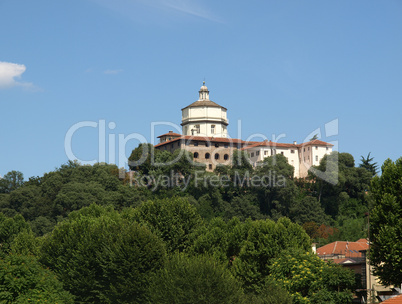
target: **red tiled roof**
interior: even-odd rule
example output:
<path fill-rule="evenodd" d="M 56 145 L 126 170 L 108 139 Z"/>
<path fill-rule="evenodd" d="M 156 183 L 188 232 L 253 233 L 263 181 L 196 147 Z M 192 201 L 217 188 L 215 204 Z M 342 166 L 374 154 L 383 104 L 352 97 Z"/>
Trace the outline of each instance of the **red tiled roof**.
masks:
<path fill-rule="evenodd" d="M 298 146 L 294 144 L 281 143 L 269 141 L 266 140 L 262 142 L 257 142 L 254 144 L 249 145 L 246 147 L 242 148 L 242 150 L 246 150 L 251 148 L 260 147 L 282 147 L 291 148 L 291 147 L 295 148 Z"/>
<path fill-rule="evenodd" d="M 296 146 L 301 147 L 309 145 L 313 145 L 330 146 L 334 146 L 333 144 L 329 143 L 316 139 L 317 140 L 314 140 L 302 143 Z"/>
<path fill-rule="evenodd" d="M 154 146 L 158 147 L 175 142 L 179 140 L 205 141 L 221 143 L 236 144 L 254 144 L 258 142 L 252 141 L 248 142 L 240 139 L 230 138 L 215 137 L 199 136 L 191 136 L 185 135 L 187 136 L 180 135 L 180 137 L 175 138 L 169 141 L 165 141 Z"/>
<path fill-rule="evenodd" d="M 338 241 L 328 244 L 317 249 L 317 255 L 320 256 L 339 255 L 343 255 L 346 257 L 362 257 L 360 250 L 368 250 L 369 246 L 366 240 L 362 239 L 356 242 Z"/>
<path fill-rule="evenodd" d="M 402 295 L 398 295 L 394 297 L 393 297 L 382 302 L 380 303 L 385 304 L 402 304 Z"/>
<path fill-rule="evenodd" d="M 282 143 L 275 142 L 264 140 L 266 141 L 255 143 L 257 144 L 249 145 L 246 147 L 242 148 L 242 150 L 245 150 L 257 147 L 271 147 L 294 148 L 298 148 L 309 145 L 313 145 L 330 146 L 334 146 L 334 145 L 323 141 L 317 140 L 315 140 L 300 144 L 296 144 Z"/>
<path fill-rule="evenodd" d="M 156 138 L 160 138 L 164 136 L 172 136 L 179 137 L 183 135 L 176 133 L 175 133 L 171 131 L 168 131 L 170 132 L 161 135 Z"/>

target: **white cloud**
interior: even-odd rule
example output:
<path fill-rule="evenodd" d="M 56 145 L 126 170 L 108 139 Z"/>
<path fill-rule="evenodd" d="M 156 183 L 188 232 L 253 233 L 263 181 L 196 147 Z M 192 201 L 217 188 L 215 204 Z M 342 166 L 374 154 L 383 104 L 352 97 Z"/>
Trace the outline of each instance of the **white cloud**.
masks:
<path fill-rule="evenodd" d="M 213 15 L 213 13 L 205 9 L 201 6 L 200 7 L 199 2 L 195 1 L 173 0 L 164 0 L 162 1 L 159 0 L 154 2 L 159 6 L 165 6 L 169 8 L 180 12 L 186 14 L 194 16 L 205 19 L 210 21 L 222 23 L 222 20 Z"/>
<path fill-rule="evenodd" d="M 102 73 L 107 74 L 117 74 L 123 72 L 123 70 L 121 69 L 118 69 L 114 70 L 106 70 Z"/>
<path fill-rule="evenodd" d="M 117 12 L 123 15 L 129 16 L 138 21 L 139 17 L 144 17 L 140 12 L 142 12 L 141 6 L 153 7 L 155 12 L 159 11 L 165 15 L 170 16 L 174 13 L 201 18 L 214 22 L 225 23 L 220 18 L 215 15 L 212 11 L 206 8 L 196 0 L 116 0 L 112 1 L 108 0 L 89 0 L 99 5 Z M 146 17 L 149 14 L 145 13 Z"/>
<path fill-rule="evenodd" d="M 32 83 L 24 82 L 17 81 L 17 79 L 20 79 L 22 74 L 26 71 L 26 66 L 22 64 L 19 64 L 7 62 L 1 62 L 0 60 L 0 89 L 4 89 L 9 88 L 16 86 L 19 86 L 30 89 L 34 89 L 35 87 Z"/>

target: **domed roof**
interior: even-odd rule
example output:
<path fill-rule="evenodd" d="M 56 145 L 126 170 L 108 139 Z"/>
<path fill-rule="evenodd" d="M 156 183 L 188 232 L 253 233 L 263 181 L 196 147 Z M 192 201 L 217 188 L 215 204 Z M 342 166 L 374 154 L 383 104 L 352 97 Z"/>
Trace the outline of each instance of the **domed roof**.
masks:
<path fill-rule="evenodd" d="M 205 85 L 205 81 L 203 81 L 203 85 L 200 89 L 199 94 L 200 92 L 199 100 L 198 100 L 184 108 L 182 108 L 182 110 L 192 107 L 216 107 L 221 108 L 225 110 L 227 110 L 227 109 L 214 102 L 209 99 L 209 93 L 208 89 Z"/>
<path fill-rule="evenodd" d="M 208 91 L 207 85 L 206 87 L 205 85 L 205 81 L 203 81 L 203 86 L 201 86 L 200 91 Z"/>

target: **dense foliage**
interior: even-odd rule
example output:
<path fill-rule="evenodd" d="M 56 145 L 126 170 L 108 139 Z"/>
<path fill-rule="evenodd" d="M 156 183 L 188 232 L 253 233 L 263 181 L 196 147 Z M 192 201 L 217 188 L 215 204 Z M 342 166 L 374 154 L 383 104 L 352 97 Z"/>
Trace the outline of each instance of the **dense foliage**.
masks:
<path fill-rule="evenodd" d="M 370 258 L 375 268 L 375 272 L 384 284 L 393 284 L 399 286 L 402 284 L 402 158 L 400 158 L 394 163 L 389 159 L 385 161 L 382 167 L 382 176 L 373 178 L 372 185 L 372 191 L 375 204 L 371 216 L 371 225 L 370 236 L 373 243 L 370 253 Z"/>
<path fill-rule="evenodd" d="M 165 246 L 162 241 L 145 227 L 122 217 L 121 214 L 111 209 L 92 205 L 77 212 L 71 213 L 68 220 L 61 222 L 45 239 L 41 251 L 40 260 L 57 274 L 64 284 L 66 289 L 76 296 L 76 303 L 128 303 L 132 301 L 140 303 L 145 301 L 149 274 L 162 266 L 166 257 Z"/>
<path fill-rule="evenodd" d="M 41 265 L 34 256 L 28 256 L 11 254 L 0 260 L 0 303 L 51 303 L 70 304 L 74 303 L 72 295 L 64 290 L 62 284 L 55 275 Z"/>
<path fill-rule="evenodd" d="M 376 201 L 372 215 L 373 227 L 372 232 L 376 250 L 371 255 L 386 264 L 378 263 L 378 272 L 400 266 L 395 260 L 385 258 L 382 250 L 400 236 L 400 183 L 392 181 L 401 177 L 400 160 L 395 164 L 388 162 L 383 166 L 383 175 L 372 180 L 373 196 L 368 191 L 375 167 L 370 157 L 362 158 L 363 163 L 356 167 L 351 154 L 334 152 L 323 159 L 318 169 L 327 173 L 332 179 L 326 181 L 311 173 L 309 178 L 300 180 L 293 178 L 293 168 L 282 155 L 267 158 L 253 170 L 244 152 L 234 151 L 233 166 L 218 166 L 214 172 L 207 172 L 204 166 L 195 163 L 191 153 L 159 151 L 148 145 L 140 145 L 130 156 L 131 172 L 122 171 L 114 165 L 100 164 L 85 166 L 71 161 L 52 172 L 24 181 L 21 172 L 12 171 L 0 180 L 0 256 L 4 265 L 0 278 L 6 280 L 0 294 L 7 303 L 25 303 L 45 299 L 50 303 L 193 303 L 259 303 L 264 304 L 317 303 L 350 303 L 355 280 L 348 270 L 321 261 L 311 253 L 311 241 L 317 242 L 322 245 L 335 240 L 353 241 L 366 236 L 370 197 Z M 22 275 L 16 276 L 23 284 L 13 286 L 11 279 L 16 270 Z M 32 265 L 32 273 L 23 271 L 26 264 Z M 391 276 L 390 282 L 398 283 L 399 277 Z M 394 246 L 396 257 L 401 248 Z"/>
<path fill-rule="evenodd" d="M 308 252 L 298 250 L 294 252 L 284 252 L 270 264 L 271 277 L 283 287 L 289 291 L 295 304 L 307 304 L 311 303 L 318 304 L 324 303 L 341 304 L 352 303 L 352 293 L 351 289 L 355 282 L 354 274 L 347 269 L 335 264 L 323 261 L 315 255 Z"/>

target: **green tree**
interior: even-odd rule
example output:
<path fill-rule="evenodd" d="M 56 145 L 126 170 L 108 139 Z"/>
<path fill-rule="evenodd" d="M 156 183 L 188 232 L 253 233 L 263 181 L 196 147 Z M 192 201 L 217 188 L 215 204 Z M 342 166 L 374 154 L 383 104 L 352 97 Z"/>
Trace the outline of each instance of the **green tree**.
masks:
<path fill-rule="evenodd" d="M 58 276 L 63 283 L 66 289 L 76 296 L 76 303 L 143 303 L 146 299 L 146 293 L 150 274 L 164 265 L 166 253 L 164 243 L 146 228 L 123 217 L 117 212 L 112 209 L 95 205 L 91 205 L 78 211 L 70 213 L 69 218 L 56 226 L 52 233 L 45 237 L 41 251 L 41 262 L 52 269 Z"/>
<path fill-rule="evenodd" d="M 356 168 L 353 156 L 348 153 L 339 153 L 335 151 L 328 155 L 325 155 L 320 162 L 320 165 L 314 168 L 326 173 L 327 179 L 323 180 L 313 172 L 308 173 L 312 182 L 310 191 L 316 196 L 318 200 L 325 209 L 326 214 L 331 215 L 334 219 L 339 213 L 340 205 L 349 198 L 358 200 L 362 206 L 367 205 L 365 199 L 366 193 L 369 188 L 371 178 L 371 174 L 365 168 Z"/>
<path fill-rule="evenodd" d="M 377 174 L 378 167 L 376 162 L 373 162 L 374 158 L 375 157 L 370 157 L 371 152 L 367 155 L 367 159 L 362 156 L 361 157 L 361 162 L 359 165 L 360 168 L 363 168 L 367 170 L 374 176 Z"/>
<path fill-rule="evenodd" d="M 255 220 L 256 219 L 262 219 L 265 217 L 260 213 L 260 209 L 259 205 L 258 200 L 255 194 L 245 194 L 238 196 L 234 197 L 230 203 L 226 203 L 224 212 L 225 218 L 230 219 L 236 216 L 242 221 L 246 220 L 248 218 Z"/>
<path fill-rule="evenodd" d="M 283 216 L 290 217 L 290 209 L 298 195 L 298 189 L 293 179 L 294 167 L 288 163 L 286 157 L 280 154 L 279 154 L 265 158 L 261 163 L 260 161 L 254 175 L 259 177 L 262 182 L 260 185 L 256 185 L 255 190 L 257 193 L 261 212 L 269 215 L 276 220 Z"/>
<path fill-rule="evenodd" d="M 18 234 L 25 231 L 31 232 L 29 224 L 25 222 L 24 218 L 19 214 L 13 217 L 14 218 L 6 217 L 4 214 L 0 213 L 0 256 L 4 256 L 4 255 L 9 253 L 11 244 Z"/>
<path fill-rule="evenodd" d="M 270 278 L 273 279 L 284 288 L 287 289 L 293 298 L 293 303 L 298 304 L 320 304 L 324 303 L 339 304 L 343 304 L 352 303 L 352 292 L 355 282 L 355 277 L 352 271 L 335 264 L 322 261 L 319 257 L 309 252 L 305 252 L 298 250 L 286 251 L 276 258 L 270 266 Z"/>
<path fill-rule="evenodd" d="M 234 150 L 233 152 L 232 159 L 232 172 L 238 172 L 240 175 L 246 171 L 250 171 L 254 169 L 253 168 L 249 159 L 247 152 L 238 150 Z"/>
<path fill-rule="evenodd" d="M 301 226 L 293 223 L 287 218 L 280 218 L 276 223 L 272 221 L 268 220 L 249 221 L 244 224 L 247 228 L 245 237 L 242 238 L 239 247 L 240 250 L 235 254 L 233 264 L 233 270 L 236 275 L 242 282 L 246 290 L 250 291 L 254 291 L 259 289 L 270 272 L 270 266 L 273 259 L 281 255 L 282 250 L 297 248 L 307 251 L 311 250 L 311 243 L 310 239 Z"/>
<path fill-rule="evenodd" d="M 160 152 L 159 150 L 155 150 L 154 145 L 150 144 L 141 143 L 138 147 L 133 150 L 129 158 L 128 157 L 129 165 L 130 169 L 133 170 L 141 172 L 143 174 L 148 174 L 152 167 L 152 163 L 156 154 Z"/>
<path fill-rule="evenodd" d="M 34 219 L 39 216 L 50 213 L 52 209 L 50 204 L 46 204 L 41 195 L 41 189 L 37 186 L 29 185 L 17 189 L 10 193 L 9 200 L 10 207 L 18 212 L 23 215 L 25 219 L 29 221 Z"/>
<path fill-rule="evenodd" d="M 28 256 L 12 254 L 0 260 L 0 302 L 5 304 L 12 303 L 20 304 L 35 303 L 46 303 L 74 304 L 73 296 L 64 290 L 62 285 L 51 271 L 42 267 L 34 256 Z"/>
<path fill-rule="evenodd" d="M 253 303 L 254 304 L 292 304 L 292 298 L 290 294 L 286 290 L 276 283 L 269 279 L 266 279 L 263 285 L 259 288 L 258 293 L 251 293 L 245 294 L 243 302 L 245 304 Z"/>
<path fill-rule="evenodd" d="M 20 187 L 24 184 L 24 180 L 23 173 L 16 171 L 13 170 L 4 175 L 4 177 L 0 179 L 0 193 L 9 193 L 14 190 L 18 189 Z"/>
<path fill-rule="evenodd" d="M 173 303 L 178 304 L 215 304 L 225 304 L 240 303 L 243 294 L 240 283 L 236 280 L 226 266 L 218 262 L 213 258 L 206 256 L 193 256 L 189 257 L 182 254 L 175 254 L 165 266 L 166 267 L 155 274 L 149 288 L 150 303 L 169 304 Z"/>
<path fill-rule="evenodd" d="M 319 224 L 326 223 L 328 220 L 323 208 L 322 207 L 315 197 L 307 196 L 303 198 L 295 200 L 295 201 L 290 208 L 290 217 L 297 223 L 301 225 L 307 222 L 314 222 Z"/>
<path fill-rule="evenodd" d="M 374 207 L 371 213 L 370 222 L 370 240 L 372 244 L 370 247 L 370 259 L 371 263 L 374 267 L 374 273 L 379 276 L 384 285 L 394 284 L 399 286 L 402 282 L 402 195 L 402 158 L 399 158 L 395 163 L 388 159 L 383 163 L 381 176 L 375 176 L 372 181 L 371 188 L 374 200 Z"/>
<path fill-rule="evenodd" d="M 192 240 L 192 235 L 197 228 L 202 224 L 202 220 L 195 207 L 190 204 L 186 198 L 175 197 L 175 198 L 155 200 L 145 202 L 134 210 L 129 216 L 134 220 L 144 225 L 161 238 L 166 244 L 168 252 L 182 251 L 189 246 Z"/>
<path fill-rule="evenodd" d="M 58 193 L 54 201 L 55 211 L 57 215 L 66 216 L 72 211 L 82 209 L 80 208 L 86 207 L 93 203 L 101 204 L 105 195 L 105 191 L 103 187 L 99 183 L 92 181 L 83 183 L 79 182 L 70 182 L 64 185 Z"/>

